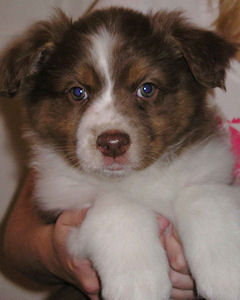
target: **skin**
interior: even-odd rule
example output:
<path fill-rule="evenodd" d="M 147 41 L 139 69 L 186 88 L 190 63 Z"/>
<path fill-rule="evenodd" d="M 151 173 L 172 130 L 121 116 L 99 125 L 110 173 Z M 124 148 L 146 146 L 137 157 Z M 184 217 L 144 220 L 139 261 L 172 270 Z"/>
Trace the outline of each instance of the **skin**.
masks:
<path fill-rule="evenodd" d="M 37 213 L 35 213 L 32 204 L 34 185 L 34 176 L 31 172 L 27 177 L 14 207 L 8 221 L 4 238 L 4 253 L 8 260 L 22 273 L 29 277 L 45 284 L 57 284 L 66 282 L 72 284 L 76 287 L 92 300 L 100 300 L 100 292 L 101 288 L 99 278 L 90 261 L 86 259 L 76 260 L 69 256 L 65 244 L 71 227 L 80 226 L 84 219 L 87 213 L 87 209 L 76 211 L 66 211 L 60 215 L 55 224 L 43 224 Z M 191 276 L 184 256 L 182 247 L 176 232 L 168 220 L 161 216 L 158 216 L 159 234 L 161 240 L 166 250 L 171 268 L 170 271 L 170 278 L 173 284 L 172 299 L 196 299 L 194 292 L 194 282 Z M 24 236 L 24 239 L 19 239 L 20 236 Z"/>
<path fill-rule="evenodd" d="M 77 211 L 65 211 L 58 219 L 56 224 L 44 225 L 39 218 L 37 214 L 33 213 L 33 208 L 31 203 L 34 184 L 34 177 L 31 172 L 26 179 L 15 205 L 9 218 L 4 238 L 4 249 L 5 255 L 18 270 L 29 277 L 45 284 L 57 284 L 65 281 L 74 285 L 92 300 L 100 300 L 99 292 L 101 287 L 99 279 L 89 260 L 75 260 L 68 255 L 65 245 L 69 230 L 74 226 L 80 226 L 86 216 L 87 210 Z M 168 256 L 170 267 L 170 277 L 173 287 L 171 298 L 177 300 L 186 300 L 197 299 L 194 292 L 194 282 L 189 270 L 184 254 L 182 246 L 176 231 L 169 221 L 162 216 L 158 216 L 159 230 L 159 235 Z M 233 39 L 237 42 L 240 42 L 240 33 Z M 236 59 L 240 62 L 240 51 L 237 52 Z M 17 237 L 24 236 L 23 240 Z"/>
<path fill-rule="evenodd" d="M 173 286 L 172 294 L 171 295 L 172 299 L 184 299 L 182 300 L 191 299 L 197 299 L 194 290 L 195 290 L 194 281 L 191 276 L 190 271 L 188 267 L 186 259 L 185 260 L 183 249 L 177 233 L 173 226 L 170 224 L 168 228 L 164 232 L 164 227 L 161 226 L 161 220 L 159 224 L 160 226 L 160 237 L 163 244 L 167 253 L 170 266 L 170 271 L 169 275 Z M 159 215 L 158 221 L 162 219 L 167 220 Z"/>

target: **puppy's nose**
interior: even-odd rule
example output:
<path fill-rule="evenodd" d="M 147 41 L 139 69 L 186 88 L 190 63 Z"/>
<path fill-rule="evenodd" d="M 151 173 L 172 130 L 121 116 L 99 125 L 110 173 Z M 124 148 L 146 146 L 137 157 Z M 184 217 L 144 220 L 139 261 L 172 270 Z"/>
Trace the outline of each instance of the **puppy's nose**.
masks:
<path fill-rule="evenodd" d="M 98 136 L 96 144 L 99 151 L 105 156 L 107 156 L 115 158 L 126 153 L 129 148 L 130 144 L 130 139 L 129 135 L 123 132 L 112 130 L 114 131 L 107 131 Z"/>

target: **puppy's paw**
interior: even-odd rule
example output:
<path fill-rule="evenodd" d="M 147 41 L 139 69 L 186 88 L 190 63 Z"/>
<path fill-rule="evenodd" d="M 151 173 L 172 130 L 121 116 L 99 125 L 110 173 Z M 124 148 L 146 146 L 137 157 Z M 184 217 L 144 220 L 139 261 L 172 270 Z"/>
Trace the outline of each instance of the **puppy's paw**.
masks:
<path fill-rule="evenodd" d="M 140 269 L 133 273 L 130 269 L 128 274 L 112 276 L 110 279 L 103 282 L 102 295 L 105 300 L 144 300 L 148 299 L 155 300 L 168 300 L 170 296 L 171 290 L 171 284 L 167 273 L 165 274 L 161 274 L 161 270 L 158 270 L 158 272 L 143 270 Z"/>
<path fill-rule="evenodd" d="M 240 300 L 240 257 L 238 256 L 235 260 L 230 257 L 222 260 L 222 263 L 217 259 L 213 257 L 211 262 L 209 261 L 207 266 L 204 262 L 205 268 L 201 267 L 197 273 L 196 278 L 196 282 L 198 293 L 203 297 L 210 300 Z"/>
<path fill-rule="evenodd" d="M 199 294 L 203 297 L 210 300 L 240 300 L 240 239 L 237 226 L 228 231 L 220 230 L 221 234 L 216 230 L 215 235 L 212 235 L 210 239 L 197 245 L 200 247 L 194 247 L 195 251 L 199 255 L 192 256 L 193 265 L 190 264 L 190 268 L 193 272 L 193 277 L 195 278 Z"/>
<path fill-rule="evenodd" d="M 83 240 L 83 237 L 81 233 L 81 229 L 77 227 L 72 227 L 68 237 L 67 244 L 67 246 L 69 254 L 73 257 L 85 257 L 85 247 L 84 249 L 85 244 Z"/>

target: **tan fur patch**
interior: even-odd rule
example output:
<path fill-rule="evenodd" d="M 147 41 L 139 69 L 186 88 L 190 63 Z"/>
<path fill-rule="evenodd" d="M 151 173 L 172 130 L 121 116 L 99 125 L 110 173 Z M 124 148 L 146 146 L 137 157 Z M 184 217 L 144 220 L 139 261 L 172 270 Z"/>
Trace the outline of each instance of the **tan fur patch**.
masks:
<path fill-rule="evenodd" d="M 83 65 L 84 66 L 80 66 L 76 71 L 75 75 L 78 80 L 83 86 L 87 86 L 94 87 L 97 85 L 96 78 L 94 75 L 93 69 L 87 66 Z"/>
<path fill-rule="evenodd" d="M 141 61 L 140 61 L 135 65 L 131 66 L 131 68 L 129 69 L 127 81 L 129 86 L 134 82 L 141 82 L 142 79 L 146 76 L 147 72 L 147 65 L 145 61 L 143 60 Z"/>
<path fill-rule="evenodd" d="M 212 134 L 217 134 L 217 123 L 205 100 L 207 91 L 215 86 L 224 87 L 225 68 L 229 65 L 229 60 L 236 51 L 236 47 L 215 34 L 192 26 L 178 13 L 161 12 L 153 16 L 145 15 L 129 10 L 112 8 L 107 10 L 97 11 L 82 18 L 73 23 L 62 13 L 48 21 L 35 24 L 29 31 L 4 53 L 0 61 L 0 95 L 12 96 L 20 91 L 30 128 L 45 142 L 52 144 L 72 162 L 76 163 L 76 132 L 84 112 L 97 100 L 103 89 L 105 81 L 91 59 L 91 36 L 99 34 L 99 29 L 104 30 L 114 37 L 114 56 L 107 57 L 109 68 L 109 78 L 112 82 L 111 104 L 138 132 L 137 146 L 141 149 L 138 168 L 144 168 L 171 150 L 177 155 L 191 144 L 201 141 Z M 145 82 L 154 84 L 159 91 L 154 99 L 139 97 L 137 91 Z M 86 101 L 72 101 L 68 94 L 72 86 L 83 86 L 89 92 Z M 94 53 L 97 59 L 99 53 Z"/>

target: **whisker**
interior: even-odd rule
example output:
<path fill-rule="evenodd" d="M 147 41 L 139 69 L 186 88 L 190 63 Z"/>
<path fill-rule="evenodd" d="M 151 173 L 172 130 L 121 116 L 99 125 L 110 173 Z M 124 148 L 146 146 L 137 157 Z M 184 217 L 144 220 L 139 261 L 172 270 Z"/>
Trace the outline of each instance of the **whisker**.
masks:
<path fill-rule="evenodd" d="M 153 137 L 159 135 L 160 135 L 168 130 L 173 128 L 173 126 L 169 126 L 163 129 L 160 129 L 152 134 L 148 136 Z"/>

